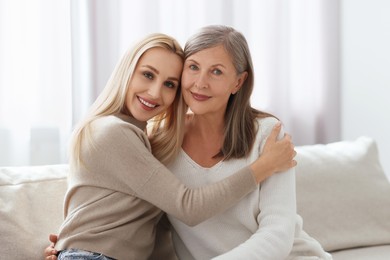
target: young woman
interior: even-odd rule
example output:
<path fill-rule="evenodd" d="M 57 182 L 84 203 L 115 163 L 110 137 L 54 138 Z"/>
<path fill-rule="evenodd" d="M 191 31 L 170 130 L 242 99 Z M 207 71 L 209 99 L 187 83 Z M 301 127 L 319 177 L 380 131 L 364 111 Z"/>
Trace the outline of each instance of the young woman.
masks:
<path fill-rule="evenodd" d="M 297 163 L 292 159 L 295 155 L 289 136 L 278 142 L 276 138 L 279 129 L 275 128 L 274 135 L 267 144 L 267 152 L 249 166 L 244 167 L 231 176 L 217 183 L 198 188 L 190 189 L 181 183 L 161 162 L 167 164 L 175 157 L 182 144 L 184 117 L 187 109 L 181 97 L 180 80 L 183 62 L 183 53 L 181 48 L 173 38 L 162 34 L 153 34 L 140 42 L 126 53 L 115 69 L 105 88 L 92 106 L 89 113 L 76 129 L 72 138 L 69 182 L 64 207 L 65 220 L 61 227 L 55 248 L 60 252 L 57 259 L 149 259 L 155 246 L 156 226 L 162 215 L 162 210 L 179 219 L 188 225 L 194 225 L 230 207 L 256 188 L 257 184 L 272 174 L 292 167 Z M 150 131 L 150 142 L 146 132 L 146 124 L 147 120 L 153 120 L 154 124 Z M 169 259 L 173 257 L 169 248 L 158 252 L 169 252 L 162 257 Z M 170 245 L 162 241 L 160 245 Z"/>
<path fill-rule="evenodd" d="M 275 117 L 251 107 L 250 99 L 254 83 L 253 67 L 249 49 L 246 40 L 242 34 L 232 28 L 224 26 L 209 26 L 203 28 L 188 40 L 184 49 L 185 59 L 182 77 L 182 85 L 183 97 L 193 113 L 187 116 L 182 150 L 168 168 L 188 186 L 193 188 L 217 182 L 231 175 L 237 170 L 253 162 L 266 151 L 265 143 L 272 133 L 272 129 L 278 121 Z M 174 228 L 174 245 L 179 258 L 187 260 L 194 259 L 258 259 L 331 259 L 330 255 L 325 252 L 317 241 L 307 235 L 302 229 L 302 221 L 296 212 L 295 181 L 294 168 L 268 178 L 236 205 L 197 225 L 192 227 L 168 213 L 168 217 Z"/>

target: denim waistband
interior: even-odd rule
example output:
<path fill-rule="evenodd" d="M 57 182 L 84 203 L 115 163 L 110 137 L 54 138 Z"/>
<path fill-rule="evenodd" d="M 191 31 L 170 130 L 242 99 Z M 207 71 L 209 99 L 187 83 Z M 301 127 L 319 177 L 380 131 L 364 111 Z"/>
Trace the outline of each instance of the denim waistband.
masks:
<path fill-rule="evenodd" d="M 57 260 L 116 260 L 113 258 L 111 258 L 100 253 L 87 251 L 79 249 L 67 249 L 59 252 Z"/>

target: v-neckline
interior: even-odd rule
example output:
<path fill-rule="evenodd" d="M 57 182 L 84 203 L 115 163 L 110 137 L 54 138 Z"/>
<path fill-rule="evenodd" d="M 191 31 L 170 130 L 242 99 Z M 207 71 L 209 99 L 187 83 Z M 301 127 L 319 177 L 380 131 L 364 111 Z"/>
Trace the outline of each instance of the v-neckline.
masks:
<path fill-rule="evenodd" d="M 206 170 L 214 170 L 218 168 L 222 165 L 223 161 L 223 159 L 222 159 L 212 166 L 210 167 L 206 167 L 201 165 L 191 158 L 186 152 L 183 148 L 181 148 L 181 152 L 186 159 L 195 167 L 199 169 Z"/>

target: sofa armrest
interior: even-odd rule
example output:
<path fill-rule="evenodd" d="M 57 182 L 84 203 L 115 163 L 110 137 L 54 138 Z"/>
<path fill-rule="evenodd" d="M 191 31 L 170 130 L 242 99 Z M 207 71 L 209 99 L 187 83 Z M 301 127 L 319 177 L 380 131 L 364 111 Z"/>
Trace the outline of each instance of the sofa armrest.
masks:
<path fill-rule="evenodd" d="M 43 259 L 43 249 L 49 245 L 48 237 L 50 233 L 57 233 L 60 226 L 63 220 L 63 201 L 67 186 L 68 165 L 49 165 L 47 166 L 17 167 L 0 167 L 0 255 L 2 259 Z"/>

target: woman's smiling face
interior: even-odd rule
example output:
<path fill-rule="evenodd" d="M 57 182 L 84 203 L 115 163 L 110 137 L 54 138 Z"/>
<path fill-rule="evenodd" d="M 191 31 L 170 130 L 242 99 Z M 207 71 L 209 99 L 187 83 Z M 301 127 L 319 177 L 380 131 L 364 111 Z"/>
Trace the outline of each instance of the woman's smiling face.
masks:
<path fill-rule="evenodd" d="M 180 84 L 180 80 L 183 64 L 181 59 L 177 54 L 160 47 L 155 47 L 146 51 L 139 60 L 129 83 L 129 87 L 126 96 L 126 107 L 127 109 L 133 117 L 140 121 L 146 121 L 159 114 L 165 111 L 173 102 Z"/>
<path fill-rule="evenodd" d="M 186 59 L 184 65 L 182 77 L 182 88 L 185 101 L 193 113 L 199 115 L 210 113 L 225 113 L 226 108 L 230 95 L 236 93 L 242 85 L 246 77 L 245 73 L 238 75 L 231 58 L 222 45 L 218 45 L 218 46 L 202 50 L 193 54 Z"/>

